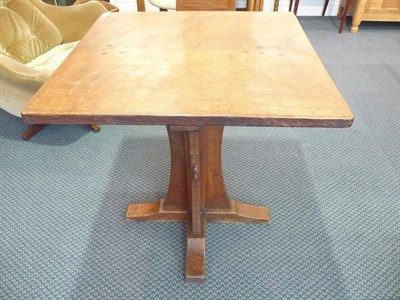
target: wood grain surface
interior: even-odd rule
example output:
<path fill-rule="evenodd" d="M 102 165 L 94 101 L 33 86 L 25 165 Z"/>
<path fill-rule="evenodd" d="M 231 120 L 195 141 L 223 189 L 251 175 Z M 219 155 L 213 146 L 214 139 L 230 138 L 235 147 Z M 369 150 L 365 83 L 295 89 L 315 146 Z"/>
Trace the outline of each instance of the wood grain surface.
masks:
<path fill-rule="evenodd" d="M 298 126 L 333 127 L 347 127 L 352 124 L 353 116 L 348 106 L 328 74 L 293 13 L 227 12 L 139 13 L 103 14 L 71 54 L 31 100 L 22 112 L 24 122 L 35 124 L 157 124 L 194 126 L 211 125 Z"/>

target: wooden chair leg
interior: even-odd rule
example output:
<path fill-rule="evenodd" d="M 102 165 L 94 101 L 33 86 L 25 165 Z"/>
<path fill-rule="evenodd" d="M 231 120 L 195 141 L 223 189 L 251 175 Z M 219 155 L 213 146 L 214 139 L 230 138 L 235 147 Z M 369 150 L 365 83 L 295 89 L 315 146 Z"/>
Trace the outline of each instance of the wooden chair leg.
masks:
<path fill-rule="evenodd" d="M 329 0 L 325 0 L 322 12 L 322 16 L 326 16 L 325 15 L 327 9 L 328 3 L 329 5 Z"/>
<path fill-rule="evenodd" d="M 30 126 L 22 135 L 22 139 L 26 141 L 30 139 L 30 138 L 36 134 L 46 126 L 45 124 L 37 124 Z"/>
<path fill-rule="evenodd" d="M 294 14 L 297 15 L 297 14 L 299 3 L 300 0 L 295 0 L 294 9 Z"/>
<path fill-rule="evenodd" d="M 289 5 L 289 12 L 291 12 L 292 11 L 293 1 L 294 0 L 290 0 Z"/>
<path fill-rule="evenodd" d="M 136 0 L 137 4 L 137 8 L 138 12 L 145 12 L 145 1 L 143 0 Z"/>
<path fill-rule="evenodd" d="M 342 31 L 344 26 L 345 20 L 346 22 L 347 15 L 350 5 L 351 0 L 346 0 L 346 2 L 345 6 L 341 20 L 340 26 L 339 29 L 339 31 L 337 32 L 342 33 Z"/>
<path fill-rule="evenodd" d="M 89 124 L 91 125 L 88 125 L 92 131 L 96 133 L 100 132 L 100 127 L 98 125 L 94 124 Z"/>
<path fill-rule="evenodd" d="M 30 126 L 22 135 L 22 139 L 26 141 L 28 140 L 35 135 L 40 131 L 46 126 L 48 126 L 45 124 L 37 124 Z M 100 132 L 100 126 L 99 126 L 95 124 L 90 124 L 92 125 L 88 125 L 91 130 L 96 133 Z"/>

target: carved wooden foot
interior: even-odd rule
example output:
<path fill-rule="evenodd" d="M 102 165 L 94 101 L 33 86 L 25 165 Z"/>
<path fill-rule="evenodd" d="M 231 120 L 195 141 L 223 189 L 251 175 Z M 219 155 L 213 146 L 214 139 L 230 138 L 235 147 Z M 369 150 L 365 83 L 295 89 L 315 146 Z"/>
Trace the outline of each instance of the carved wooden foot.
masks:
<path fill-rule="evenodd" d="M 245 204 L 238 202 L 234 200 L 230 200 L 231 205 L 229 210 L 208 210 L 206 213 L 206 220 L 210 222 L 225 222 L 230 223 L 234 222 L 245 223 L 269 223 L 270 220 L 268 208 L 267 207 Z"/>
<path fill-rule="evenodd" d="M 350 32 L 353 33 L 357 33 L 359 30 L 359 25 L 352 25 L 350 29 Z"/>
<path fill-rule="evenodd" d="M 201 221 L 201 232 L 198 234 L 194 234 L 192 228 L 192 224 L 188 222 L 187 237 L 187 241 L 186 264 L 186 270 L 185 272 L 186 282 L 193 283 L 200 283 L 204 281 L 205 277 L 205 231 L 206 229 L 204 216 L 202 216 Z"/>
<path fill-rule="evenodd" d="M 189 219 L 189 214 L 187 211 L 179 210 L 164 210 L 164 199 L 160 199 L 154 202 L 144 203 L 135 203 L 129 204 L 125 215 L 125 219 L 129 220 L 140 221 L 172 221 L 185 222 Z"/>
<path fill-rule="evenodd" d="M 92 125 L 88 125 L 92 131 L 96 133 L 100 132 L 100 126 L 99 126 L 95 124 L 90 124 Z"/>

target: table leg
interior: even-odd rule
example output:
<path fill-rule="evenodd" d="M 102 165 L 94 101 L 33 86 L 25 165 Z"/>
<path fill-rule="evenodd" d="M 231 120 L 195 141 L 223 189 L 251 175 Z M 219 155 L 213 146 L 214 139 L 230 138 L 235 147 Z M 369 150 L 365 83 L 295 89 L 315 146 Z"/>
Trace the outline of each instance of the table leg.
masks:
<path fill-rule="evenodd" d="M 263 11 L 264 7 L 264 0 L 257 0 L 256 2 L 255 11 Z"/>
<path fill-rule="evenodd" d="M 255 1 L 256 0 L 247 0 L 246 9 L 248 11 L 254 11 Z"/>
<path fill-rule="evenodd" d="M 329 0 L 325 0 L 324 3 L 322 12 L 322 16 L 326 16 L 325 15 L 329 2 Z"/>
<path fill-rule="evenodd" d="M 216 222 L 269 223 L 269 213 L 266 207 L 243 204 L 228 198 L 225 187 L 222 173 L 221 156 L 223 126 L 167 126 L 170 145 L 171 157 L 171 169 L 169 186 L 166 199 L 160 199 L 154 202 L 141 204 L 129 204 L 127 210 L 125 218 L 129 220 L 142 221 L 188 221 L 186 272 L 186 280 L 192 282 L 198 282 L 204 280 L 205 270 L 205 230 L 207 221 Z"/>
<path fill-rule="evenodd" d="M 264 7 L 264 0 L 248 0 L 247 3 L 246 10 L 249 11 L 263 11 Z M 279 0 L 274 0 L 277 1 L 279 2 Z"/>
<path fill-rule="evenodd" d="M 140 12 L 144 12 L 145 10 L 145 1 L 143 0 L 138 0 L 136 1 L 137 5 L 137 11 Z"/>
<path fill-rule="evenodd" d="M 346 0 L 345 5 L 345 6 L 341 20 L 340 26 L 339 29 L 339 31 L 337 32 L 342 33 L 347 16 L 350 6 L 351 2 L 351 0 Z M 359 30 L 357 29 L 358 30 L 354 32 L 356 32 Z"/>
<path fill-rule="evenodd" d="M 279 10 L 279 0 L 274 0 L 274 4 L 273 11 L 275 12 Z M 290 6 L 291 8 L 291 5 Z"/>
<path fill-rule="evenodd" d="M 295 0 L 294 9 L 294 11 L 293 11 L 296 16 L 297 14 L 298 8 L 300 0 Z"/>

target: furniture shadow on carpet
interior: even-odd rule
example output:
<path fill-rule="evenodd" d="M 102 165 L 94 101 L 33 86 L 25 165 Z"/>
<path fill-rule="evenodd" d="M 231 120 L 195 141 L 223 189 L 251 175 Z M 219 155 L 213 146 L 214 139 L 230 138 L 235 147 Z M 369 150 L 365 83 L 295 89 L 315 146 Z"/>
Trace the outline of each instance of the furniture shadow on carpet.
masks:
<path fill-rule="evenodd" d="M 212 297 L 226 291 L 225 298 L 255 299 L 268 295 L 273 298 L 294 295 L 299 298 L 317 294 L 333 298 L 343 298 L 345 289 L 332 252 L 330 240 L 325 231 L 324 222 L 299 143 L 293 140 L 280 138 L 269 138 L 262 135 L 242 138 L 232 137 L 227 131 L 223 146 L 223 168 L 229 197 L 245 202 L 269 206 L 272 218 L 271 224 L 225 224 L 211 223 L 207 224 L 206 282 L 202 285 L 193 285 L 184 283 L 184 269 L 186 246 L 186 223 L 174 223 L 128 222 L 124 220 L 125 210 L 129 202 L 145 202 L 164 197 L 167 189 L 169 173 L 169 148 L 167 135 L 150 137 L 136 136 L 123 139 L 108 179 L 108 183 L 94 223 L 91 235 L 76 282 L 73 298 L 83 298 L 90 294 L 92 298 L 122 298 L 151 299 L 173 294 L 176 299 L 190 297 L 194 299 Z"/>

